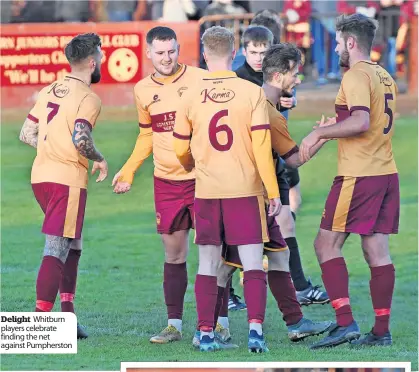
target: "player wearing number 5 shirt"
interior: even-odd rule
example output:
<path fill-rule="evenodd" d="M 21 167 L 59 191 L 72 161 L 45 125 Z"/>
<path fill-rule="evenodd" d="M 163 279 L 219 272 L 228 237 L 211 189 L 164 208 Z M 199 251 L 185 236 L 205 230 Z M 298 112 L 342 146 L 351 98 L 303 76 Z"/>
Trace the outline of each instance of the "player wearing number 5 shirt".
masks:
<path fill-rule="evenodd" d="M 136 84 L 134 92 L 140 130 L 134 149 L 130 157 L 114 178 L 113 183 L 115 192 L 119 194 L 130 190 L 135 173 L 147 157 L 153 154 L 154 166 L 154 191 L 157 231 L 161 235 L 165 251 L 163 290 L 167 309 L 168 326 L 151 338 L 149 342 L 163 344 L 181 339 L 184 298 L 188 283 L 186 261 L 188 250 L 188 230 L 194 227 L 193 205 L 195 188 L 195 172 L 188 172 L 179 162 L 173 149 L 173 128 L 179 103 L 185 94 L 208 71 L 178 63 L 179 46 L 175 32 L 170 28 L 158 26 L 150 30 L 146 36 L 147 46 L 147 56 L 151 59 L 155 72 Z M 149 249 L 143 245 L 140 249 Z M 188 165 L 193 169 L 193 163 Z"/>
<path fill-rule="evenodd" d="M 35 105 L 28 115 L 20 135 L 20 140 L 36 148 L 37 154 L 33 164 L 31 178 L 33 192 L 45 216 L 42 231 L 46 236 L 44 255 L 36 283 L 36 311 L 47 312 L 52 310 L 58 291 L 60 292 L 61 308 L 62 312 L 74 312 L 73 302 L 75 294 L 78 263 L 81 253 L 81 236 L 86 206 L 89 160 L 94 161 L 92 172 L 100 171 L 97 182 L 103 181 L 107 175 L 108 167 L 104 158 L 94 145 L 92 133 L 101 109 L 101 102 L 98 96 L 91 90 L 90 85 L 100 82 L 100 72 L 102 55 L 100 37 L 91 33 L 77 36 L 71 40 L 65 48 L 65 54 L 70 64 L 72 73 L 44 88 L 40 91 Z M 86 338 L 87 334 L 78 325 L 77 334 L 78 338 Z"/>
<path fill-rule="evenodd" d="M 337 138 L 338 144 L 338 174 L 334 181 L 324 209 L 320 229 L 314 244 L 317 256 L 322 269 L 322 277 L 336 315 L 337 323 L 328 336 L 313 346 L 313 348 L 333 346 L 352 341 L 352 345 L 390 345 L 392 340 L 389 328 L 390 311 L 395 279 L 395 272 L 389 252 L 388 235 L 398 233 L 400 200 L 398 174 L 393 156 L 391 140 L 394 132 L 394 117 L 397 88 L 395 83 L 386 70 L 369 60 L 371 47 L 377 27 L 376 22 L 360 14 L 338 17 L 336 28 L 336 51 L 339 55 L 341 65 L 350 68 L 344 76 L 335 103 L 337 116 L 336 121 L 329 126 L 316 129 L 303 140 L 300 149 L 300 155 L 305 159 L 311 146 L 321 139 Z M 371 272 L 370 290 L 375 316 L 375 323 L 371 331 L 359 340 L 360 330 L 352 315 L 348 287 L 348 273 L 341 249 L 350 232 L 361 235 L 362 248 Z"/>
<path fill-rule="evenodd" d="M 214 341 L 214 313 L 217 300 L 217 271 L 221 258 L 221 244 L 237 245 L 244 270 L 244 293 L 248 309 L 249 337 L 248 347 L 250 351 L 261 352 L 267 351 L 262 332 L 266 303 L 266 275 L 262 268 L 263 254 L 263 243 L 269 241 L 263 194 L 262 180 L 270 200 L 270 215 L 278 214 L 281 207 L 272 154 L 270 127 L 265 94 L 262 89 L 254 84 L 239 78 L 230 68 L 235 55 L 233 34 L 225 28 L 217 26 L 206 30 L 202 38 L 205 59 L 210 72 L 195 89 L 188 92 L 177 113 L 174 131 L 176 154 L 183 165 L 188 166 L 190 150 L 195 161 L 196 182 L 195 201 L 196 235 L 195 241 L 199 246 L 199 267 L 195 285 L 201 351 L 212 351 L 220 346 Z"/>

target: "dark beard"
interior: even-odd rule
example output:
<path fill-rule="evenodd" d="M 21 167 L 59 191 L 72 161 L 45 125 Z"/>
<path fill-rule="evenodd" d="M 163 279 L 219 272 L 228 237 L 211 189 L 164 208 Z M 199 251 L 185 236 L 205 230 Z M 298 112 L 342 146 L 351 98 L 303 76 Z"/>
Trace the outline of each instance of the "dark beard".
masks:
<path fill-rule="evenodd" d="M 342 54 L 339 59 L 339 64 L 340 66 L 345 68 L 350 67 L 349 62 L 349 54 L 348 50 L 345 50 Z"/>
<path fill-rule="evenodd" d="M 100 68 L 96 65 L 95 69 L 91 75 L 91 84 L 95 84 L 101 81 L 101 75 Z"/>
<path fill-rule="evenodd" d="M 284 91 L 283 91 L 281 96 L 287 98 L 292 98 L 293 96 L 292 92 Z"/>

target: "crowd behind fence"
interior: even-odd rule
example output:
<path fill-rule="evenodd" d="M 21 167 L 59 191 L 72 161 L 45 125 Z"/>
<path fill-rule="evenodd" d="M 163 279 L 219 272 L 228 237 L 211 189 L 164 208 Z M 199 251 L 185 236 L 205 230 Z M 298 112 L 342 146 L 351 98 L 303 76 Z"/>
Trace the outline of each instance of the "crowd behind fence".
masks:
<path fill-rule="evenodd" d="M 211 1 L 173 0 L 151 0 L 139 1 L 131 0 L 109 1 L 68 0 L 42 1 L 37 0 L 27 1 L 15 0 L 1 1 L 1 23 L 66 22 L 140 21 L 150 19 L 165 22 L 198 20 L 202 32 L 211 25 L 221 25 L 232 29 L 236 37 L 236 48 L 239 54 L 232 68 L 236 68 L 244 61 L 241 51 L 241 34 L 249 25 L 257 9 L 270 8 L 277 12 L 280 25 L 280 41 L 288 41 L 296 43 L 304 53 L 305 61 L 303 76 L 314 79 L 318 85 L 341 80 L 341 70 L 339 66 L 338 57 L 334 51 L 336 46 L 334 25 L 336 17 L 343 12 L 361 12 L 377 19 L 380 25 L 370 57 L 384 66 L 394 78 L 408 78 L 410 73 L 407 69 L 409 37 L 409 24 L 412 17 L 417 17 L 417 0 L 370 0 L 353 2 L 348 0 L 324 1 L 315 0 L 247 1 L 215 0 Z M 201 59 L 201 68 L 204 63 Z"/>

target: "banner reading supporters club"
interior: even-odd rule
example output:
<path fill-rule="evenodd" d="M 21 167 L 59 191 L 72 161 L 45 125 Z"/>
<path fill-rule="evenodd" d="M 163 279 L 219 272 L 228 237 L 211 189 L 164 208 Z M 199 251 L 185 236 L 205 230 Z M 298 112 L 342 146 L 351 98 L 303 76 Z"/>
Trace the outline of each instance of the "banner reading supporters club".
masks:
<path fill-rule="evenodd" d="M 78 33 L 41 34 L 29 33 L 14 35 L 3 31 L 0 40 L 0 48 L 1 54 L 0 58 L 1 80 L 2 86 L 27 86 L 40 84 L 44 85 L 49 84 L 70 72 L 70 67 L 64 53 L 64 46 Z M 102 48 L 103 54 L 101 83 L 134 83 L 142 78 L 142 57 L 141 34 L 137 32 L 122 32 L 115 32 L 99 33 L 102 40 Z"/>

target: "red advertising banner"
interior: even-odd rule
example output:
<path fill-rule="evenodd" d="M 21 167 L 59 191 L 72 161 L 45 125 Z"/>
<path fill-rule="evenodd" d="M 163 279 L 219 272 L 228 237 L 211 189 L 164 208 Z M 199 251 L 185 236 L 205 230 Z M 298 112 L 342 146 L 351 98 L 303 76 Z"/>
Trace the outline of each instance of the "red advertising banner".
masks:
<path fill-rule="evenodd" d="M 41 84 L 45 85 L 49 84 L 70 72 L 70 67 L 64 53 L 65 46 L 76 34 L 69 34 L 49 35 L 28 33 L 24 35 L 13 35 L 2 32 L 0 39 L 0 69 L 2 86 L 31 85 Z M 111 32 L 100 34 L 102 41 L 102 51 L 104 56 L 102 62 L 102 74 L 101 83 L 128 83 L 140 81 L 142 74 L 141 68 L 142 49 L 140 33 L 125 32 Z"/>

